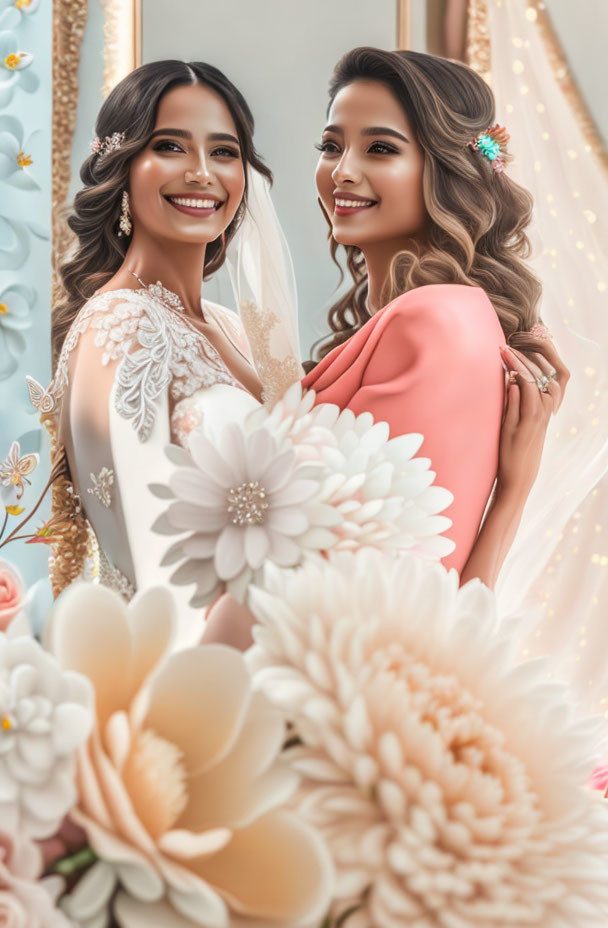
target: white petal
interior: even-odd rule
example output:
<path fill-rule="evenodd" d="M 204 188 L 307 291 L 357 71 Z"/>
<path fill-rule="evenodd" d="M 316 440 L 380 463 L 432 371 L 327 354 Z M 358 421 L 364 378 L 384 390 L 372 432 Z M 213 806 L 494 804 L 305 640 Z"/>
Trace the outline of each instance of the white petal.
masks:
<path fill-rule="evenodd" d="M 275 532 L 279 532 L 289 536 L 295 536 L 305 531 L 309 525 L 307 517 L 303 511 L 288 507 L 286 508 L 274 508 L 268 511 L 266 518 L 266 525 Z"/>
<path fill-rule="evenodd" d="M 261 526 L 252 526 L 245 527 L 245 555 L 248 565 L 254 570 L 259 569 L 268 553 L 270 545 L 267 531 Z"/>
<path fill-rule="evenodd" d="M 55 708 L 52 731 L 52 741 L 55 754 L 64 755 L 70 754 L 86 740 L 91 732 L 93 721 L 92 713 L 88 709 L 73 703 L 65 703 Z"/>
<path fill-rule="evenodd" d="M 75 889 L 63 898 L 62 907 L 69 917 L 74 919 L 80 924 L 87 923 L 106 908 L 116 885 L 116 874 L 113 868 L 106 862 L 99 860 L 79 879 Z"/>
<path fill-rule="evenodd" d="M 219 577 L 223 580 L 229 580 L 235 577 L 246 565 L 244 531 L 243 527 L 228 524 L 220 534 L 215 553 L 215 566 Z"/>

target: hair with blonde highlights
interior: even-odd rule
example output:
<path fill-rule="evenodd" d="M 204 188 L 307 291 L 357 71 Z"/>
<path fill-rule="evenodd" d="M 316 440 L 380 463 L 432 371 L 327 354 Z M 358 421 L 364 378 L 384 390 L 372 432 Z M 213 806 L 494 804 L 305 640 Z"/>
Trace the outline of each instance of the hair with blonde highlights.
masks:
<path fill-rule="evenodd" d="M 495 100 L 489 87 L 475 71 L 459 62 L 412 51 L 389 51 L 363 46 L 349 52 L 340 60 L 331 79 L 329 109 L 341 89 L 357 80 L 378 81 L 391 91 L 404 110 L 424 154 L 423 193 L 427 216 L 423 244 L 411 243 L 393 258 L 384 293 L 385 303 L 414 288 L 433 283 L 453 283 L 482 287 L 494 306 L 508 343 L 517 348 L 534 348 L 534 339 L 526 334 L 539 319 L 537 307 L 542 286 L 525 261 L 531 250 L 526 230 L 531 218 L 533 202 L 530 194 L 505 173 L 496 173 L 489 160 L 468 144 L 495 123 Z M 371 317 L 367 308 L 368 281 L 364 255 L 357 246 L 345 246 L 347 268 L 354 282 L 350 290 L 330 307 L 328 320 L 332 333 L 315 345 L 317 359 L 348 339 Z M 336 263 L 339 246 L 330 233 L 332 258 Z"/>
<path fill-rule="evenodd" d="M 154 129 L 160 100 L 170 90 L 181 85 L 202 84 L 212 89 L 224 100 L 235 123 L 245 168 L 250 165 L 270 180 L 273 176 L 256 151 L 253 142 L 254 121 L 250 109 L 240 92 L 216 67 L 200 62 L 185 63 L 176 59 L 145 63 L 125 77 L 110 93 L 100 109 L 95 128 L 98 138 L 110 137 L 115 133 L 125 133 L 125 139 L 119 148 L 101 156 L 93 152 L 83 163 L 80 174 L 84 186 L 76 195 L 68 224 L 77 237 L 75 254 L 60 269 L 65 298 L 54 309 L 52 315 L 52 336 L 53 364 L 57 361 L 65 337 L 81 306 L 115 274 L 122 264 L 129 240 L 118 235 L 122 195 L 128 184 L 131 161 L 146 145 Z M 204 277 L 210 276 L 224 261 L 226 247 L 235 233 L 245 213 L 247 189 L 244 198 L 224 235 L 206 246 Z"/>

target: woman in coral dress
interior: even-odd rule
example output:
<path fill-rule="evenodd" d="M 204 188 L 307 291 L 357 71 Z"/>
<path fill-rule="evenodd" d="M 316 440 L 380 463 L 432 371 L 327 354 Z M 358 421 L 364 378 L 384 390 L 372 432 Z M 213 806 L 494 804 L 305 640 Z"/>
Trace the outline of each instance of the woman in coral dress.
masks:
<path fill-rule="evenodd" d="M 424 54 L 363 48 L 347 53 L 337 66 L 331 84 L 328 124 L 323 133 L 316 178 L 320 201 L 331 227 L 332 254 L 342 244 L 355 284 L 328 312 L 332 335 L 320 344 L 321 361 L 303 382 L 317 392 L 317 401 L 335 403 L 389 422 L 392 436 L 415 431 L 425 435 L 421 453 L 431 459 L 437 482 L 455 495 L 447 514 L 454 522 L 449 533 L 457 548 L 444 562 L 467 577 L 481 576 L 492 586 L 513 537 L 540 461 L 544 431 L 519 435 L 521 453 L 509 458 L 509 468 L 521 466 L 518 478 L 499 466 L 499 442 L 504 409 L 504 367 L 518 375 L 509 392 L 508 428 L 520 415 L 545 421 L 559 405 L 568 373 L 548 340 L 531 337 L 541 330 L 536 307 L 541 287 L 524 261 L 530 247 L 524 230 L 531 217 L 531 196 L 507 176 L 506 131 L 490 127 L 495 117 L 493 95 L 483 80 L 466 65 Z M 482 530 L 492 541 L 480 558 L 471 554 L 497 473 L 497 494 Z M 518 346 L 529 349 L 528 357 L 512 349 Z"/>

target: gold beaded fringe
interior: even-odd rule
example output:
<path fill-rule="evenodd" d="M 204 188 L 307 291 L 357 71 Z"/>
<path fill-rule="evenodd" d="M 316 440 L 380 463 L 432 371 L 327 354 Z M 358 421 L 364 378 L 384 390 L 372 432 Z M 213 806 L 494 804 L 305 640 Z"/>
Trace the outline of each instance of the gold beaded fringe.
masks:
<path fill-rule="evenodd" d="M 52 126 L 52 301 L 57 303 L 61 292 L 58 267 L 70 244 L 71 234 L 64 217 L 64 207 L 69 189 L 72 142 L 76 120 L 78 96 L 78 73 L 81 45 L 87 18 L 87 0 L 53 0 L 53 103 Z M 58 519 L 57 540 L 52 545 L 48 568 L 54 597 L 80 575 L 88 557 L 93 557 L 96 545 L 92 531 L 82 513 L 71 482 L 67 476 L 59 476 L 52 486 L 52 515 Z M 54 467 L 65 452 L 59 441 L 57 415 L 41 417 L 49 433 L 51 445 L 51 463 Z"/>

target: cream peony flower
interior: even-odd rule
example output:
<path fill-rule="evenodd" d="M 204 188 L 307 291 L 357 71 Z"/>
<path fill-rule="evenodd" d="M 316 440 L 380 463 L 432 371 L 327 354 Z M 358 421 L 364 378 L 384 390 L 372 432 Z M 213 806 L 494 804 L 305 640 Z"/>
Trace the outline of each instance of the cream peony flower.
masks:
<path fill-rule="evenodd" d="M 184 920 L 211 928 L 229 926 L 233 911 L 265 925 L 298 925 L 302 920 L 321 919 L 329 903 L 332 870 L 325 846 L 311 827 L 280 807 L 296 788 L 298 777 L 278 759 L 285 734 L 283 716 L 259 694 L 253 694 L 243 655 L 221 644 L 193 648 L 166 656 L 173 634 L 173 601 L 168 591 L 157 587 L 135 597 L 128 607 L 111 589 L 83 583 L 68 589 L 58 601 L 50 630 L 52 647 L 62 665 L 83 672 L 95 686 L 97 718 L 92 736 L 78 757 L 78 802 L 70 816 L 86 831 L 90 844 L 103 863 L 90 879 L 99 881 L 93 897 L 102 898 L 115 874 L 124 890 L 120 903 L 131 915 L 120 918 L 121 923 L 147 928 L 165 910 L 173 912 L 176 926 Z M 65 905 L 71 914 L 80 911 L 78 899 Z"/>
<path fill-rule="evenodd" d="M 254 627 L 255 643 L 248 656 L 256 687 L 278 707 L 287 710 L 303 743 L 289 752 L 291 766 L 305 777 L 295 808 L 325 834 L 338 872 L 337 914 L 352 906 L 358 910 L 345 921 L 345 928 L 424 926 L 428 928 L 515 928 L 523 925 L 550 928 L 606 926 L 608 915 L 608 809 L 598 796 L 583 788 L 601 741 L 597 722 L 577 722 L 563 687 L 546 683 L 539 662 L 517 663 L 517 641 L 510 624 L 496 619 L 494 595 L 477 580 L 458 589 L 458 575 L 409 555 L 394 558 L 369 550 L 307 562 L 296 571 L 266 570 L 266 589 L 251 589 L 250 604 L 260 624 Z"/>
<path fill-rule="evenodd" d="M 23 840 L 29 838 L 46 838 L 54 833 L 76 799 L 74 780 L 76 750 L 88 737 L 92 722 L 92 692 L 89 682 L 78 674 L 62 671 L 52 656 L 44 651 L 35 639 L 28 637 L 14 637 L 10 633 L 0 633 L 0 830 Z"/>
<path fill-rule="evenodd" d="M 15 844 L 6 835 L 0 834 L 0 925 L 4 928 L 70 928 L 70 924 L 63 914 L 55 907 L 56 898 L 63 885 L 63 880 L 53 877 L 39 880 L 42 870 L 42 857 L 37 847 L 30 842 Z"/>
<path fill-rule="evenodd" d="M 242 423 L 231 422 L 217 437 L 207 434 L 205 420 L 189 439 L 191 457 L 179 449 L 170 449 L 172 460 L 179 465 L 171 476 L 169 488 L 153 487 L 158 496 L 174 498 L 153 528 L 169 534 L 189 533 L 170 548 L 164 563 L 181 563 L 171 579 L 176 583 L 197 583 L 192 603 L 201 606 L 215 599 L 224 588 L 242 602 L 250 583 L 261 580 L 260 568 L 266 559 L 284 568 L 299 564 L 307 552 L 373 546 L 395 551 L 409 549 L 436 559 L 453 551 L 453 542 L 439 535 L 452 524 L 448 518 L 438 515 L 454 499 L 448 491 L 431 485 L 435 476 L 428 459 L 414 457 L 424 438 L 416 433 L 389 440 L 388 423 L 375 423 L 369 412 L 358 416 L 328 404 L 314 407 L 314 392 L 302 396 L 301 384 L 294 384 L 270 414 L 262 407 L 249 414 Z"/>

